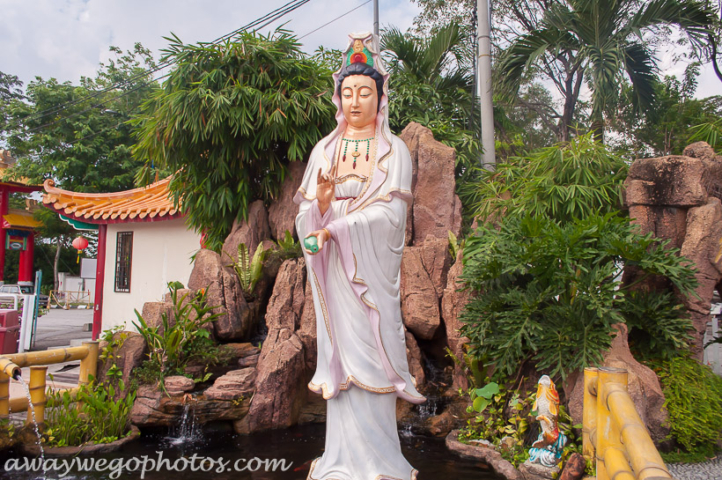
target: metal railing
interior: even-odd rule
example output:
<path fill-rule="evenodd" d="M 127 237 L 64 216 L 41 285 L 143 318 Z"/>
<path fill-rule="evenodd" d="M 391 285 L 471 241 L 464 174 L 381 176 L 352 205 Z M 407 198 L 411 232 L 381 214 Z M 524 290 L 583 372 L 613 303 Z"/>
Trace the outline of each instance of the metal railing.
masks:
<path fill-rule="evenodd" d="M 627 390 L 628 372 L 623 369 L 601 367 L 597 368 L 586 368 L 584 374 L 583 437 L 583 453 L 586 459 L 596 459 L 596 480 L 644 480 L 672 478 L 641 419 Z"/>
<path fill-rule="evenodd" d="M 31 402 L 35 415 L 35 419 L 38 424 L 44 423 L 44 412 L 47 399 L 46 394 L 47 383 L 46 378 L 48 365 L 80 360 L 80 368 L 78 386 L 67 390 L 74 395 L 79 390 L 80 386 L 89 384 L 90 376 L 96 377 L 97 373 L 97 367 L 99 347 L 99 341 L 85 341 L 81 346 L 56 349 L 44 351 L 5 355 L 0 355 L 0 420 L 8 419 L 11 412 L 28 411 L 26 423 L 32 422 Z M 29 389 L 31 398 L 30 403 L 27 397 L 9 398 L 9 383 L 11 378 L 17 378 L 22 367 L 30 367 Z"/>

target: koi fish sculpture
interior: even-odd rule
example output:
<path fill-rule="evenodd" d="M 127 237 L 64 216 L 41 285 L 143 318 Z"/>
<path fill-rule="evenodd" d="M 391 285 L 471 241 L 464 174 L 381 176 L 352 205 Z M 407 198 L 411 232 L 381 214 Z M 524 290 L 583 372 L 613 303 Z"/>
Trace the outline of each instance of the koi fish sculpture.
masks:
<path fill-rule="evenodd" d="M 540 422 L 541 432 L 529 451 L 530 455 L 529 462 L 539 464 L 548 467 L 555 467 L 561 459 L 562 451 L 567 442 L 567 437 L 559 431 L 557 420 L 559 409 L 559 396 L 554 384 L 548 375 L 543 375 L 538 383 L 536 400 L 533 406 L 533 410 L 536 414 L 536 420 Z"/>

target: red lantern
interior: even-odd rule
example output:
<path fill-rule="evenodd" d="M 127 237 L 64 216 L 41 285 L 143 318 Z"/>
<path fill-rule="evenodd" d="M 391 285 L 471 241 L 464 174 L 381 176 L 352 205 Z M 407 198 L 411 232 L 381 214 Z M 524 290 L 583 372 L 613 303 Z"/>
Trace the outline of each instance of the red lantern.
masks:
<path fill-rule="evenodd" d="M 78 252 L 77 263 L 79 263 L 81 252 L 87 247 L 89 243 L 88 240 L 81 236 L 80 236 L 73 240 L 72 245 Z"/>

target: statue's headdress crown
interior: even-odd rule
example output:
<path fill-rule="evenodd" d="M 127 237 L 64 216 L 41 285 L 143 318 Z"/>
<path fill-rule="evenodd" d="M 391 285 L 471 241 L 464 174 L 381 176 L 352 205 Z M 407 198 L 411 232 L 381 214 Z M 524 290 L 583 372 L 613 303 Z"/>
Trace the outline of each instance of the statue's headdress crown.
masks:
<path fill-rule="evenodd" d="M 345 64 L 346 66 L 350 65 L 354 63 L 364 63 L 372 67 L 374 66 L 374 62 L 372 54 L 366 47 L 361 39 L 355 39 L 348 53 Z"/>

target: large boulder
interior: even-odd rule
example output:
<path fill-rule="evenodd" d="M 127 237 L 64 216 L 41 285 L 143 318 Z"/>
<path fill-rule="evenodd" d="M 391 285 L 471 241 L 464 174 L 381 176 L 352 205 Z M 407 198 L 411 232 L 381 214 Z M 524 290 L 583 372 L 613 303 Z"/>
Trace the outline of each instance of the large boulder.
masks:
<path fill-rule="evenodd" d="M 172 313 L 173 306 L 169 303 L 163 302 L 144 302 L 141 312 L 141 315 L 146 324 L 151 328 L 158 328 L 158 333 L 163 333 L 164 329 L 163 324 L 163 315 L 167 318 L 170 326 L 174 325 L 174 319 Z"/>
<path fill-rule="evenodd" d="M 278 330 L 271 330 L 263 344 L 261 354 L 257 368 L 256 392 L 252 400 L 249 415 L 249 422 L 250 432 L 279 428 L 285 428 L 294 425 L 298 420 L 305 398 L 305 385 L 303 345 L 297 335 L 287 328 L 282 328 Z"/>
<path fill-rule="evenodd" d="M 637 159 L 630 168 L 627 180 L 625 181 L 626 193 L 626 203 L 629 207 L 636 205 L 689 207 L 704 205 L 707 201 L 708 194 L 705 188 L 708 172 L 702 160 L 684 156 L 668 156 L 659 158 Z"/>
<path fill-rule="evenodd" d="M 461 335 L 460 330 L 462 324 L 458 317 L 463 309 L 469 301 L 471 293 L 467 290 L 462 290 L 463 286 L 460 279 L 463 269 L 462 258 L 463 252 L 459 251 L 455 262 L 450 269 L 448 273 L 448 281 L 442 297 L 442 315 L 446 329 L 446 333 L 449 349 L 463 365 L 464 355 L 464 344 L 468 343 L 468 338 Z M 458 363 L 454 361 L 453 388 L 455 390 L 461 388 L 465 390 L 468 388 L 468 382 L 463 367 Z"/>
<path fill-rule="evenodd" d="M 722 278 L 722 249 L 720 245 L 722 238 L 722 206 L 719 199 L 711 197 L 706 205 L 689 209 L 687 217 L 687 233 L 680 253 L 693 262 L 697 269 L 695 276 L 698 282 L 696 291 L 700 298 L 689 296 L 683 298 L 685 305 L 692 315 L 693 325 L 693 350 L 699 360 L 702 360 L 703 350 L 703 338 L 707 323 L 710 319 L 709 315 L 711 302 L 716 286 Z"/>
<path fill-rule="evenodd" d="M 242 340 L 248 337 L 255 327 L 253 311 L 249 306 L 245 299 L 237 276 L 233 270 L 223 266 L 220 255 L 207 249 L 202 249 L 196 255 L 194 266 L 188 284 L 189 288 L 195 290 L 206 288 L 206 300 L 208 305 L 215 306 L 214 312 L 222 315 L 213 322 L 215 336 L 222 340 Z"/>
<path fill-rule="evenodd" d="M 418 338 L 428 340 L 433 338 L 440 325 L 439 299 L 432 281 L 423 264 L 420 247 L 406 247 L 403 253 L 401 265 L 400 295 L 401 301 L 401 311 L 404 325 Z"/>
<path fill-rule="evenodd" d="M 407 231 L 407 236 L 412 233 L 414 245 L 423 242 L 428 234 L 438 238 L 447 238 L 449 230 L 458 236 L 461 229 L 461 203 L 455 193 L 455 150 L 435 140 L 430 130 L 412 121 L 399 136 L 407 145 L 411 154 L 414 170 L 412 188 L 414 200 L 411 219 L 413 225 Z"/>
<path fill-rule="evenodd" d="M 652 440 L 658 443 L 664 441 L 669 431 L 667 424 L 667 411 L 663 407 L 665 400 L 657 375 L 648 367 L 636 361 L 629 350 L 628 339 L 628 330 L 625 324 L 615 324 L 617 332 L 610 349 L 604 356 L 603 366 L 624 369 L 628 371 L 628 391 L 635 405 L 636 410 L 649 431 Z M 575 424 L 581 424 L 583 420 L 582 414 L 584 387 L 584 375 L 578 375 L 574 386 L 569 396 L 569 410 Z"/>
<path fill-rule="evenodd" d="M 290 162 L 288 169 L 288 175 L 282 184 L 280 194 L 270 205 L 268 209 L 268 221 L 272 237 L 277 240 L 284 238 L 286 230 L 296 237 L 295 226 L 295 219 L 298 212 L 298 206 L 292 201 L 301 183 L 307 164 L 304 162 Z"/>
<path fill-rule="evenodd" d="M 405 337 L 407 357 L 409 368 L 409 372 L 415 381 L 415 385 L 418 389 L 426 383 L 426 378 L 423 366 L 424 361 L 423 354 L 414 336 L 407 330 L 405 330 Z"/>
<path fill-rule="evenodd" d="M 111 367 L 114 365 L 121 370 L 122 374 L 121 378 L 126 385 L 130 384 L 131 375 L 134 369 L 140 366 L 146 359 L 147 344 L 143 336 L 136 332 L 124 331 L 113 334 L 113 341 L 121 343 L 113 353 L 112 357 L 108 357 L 98 365 L 97 377 L 99 382 L 103 382 L 108 380 L 107 374 Z M 107 347 L 108 343 L 103 341 L 98 345 L 101 352 Z"/>
<path fill-rule="evenodd" d="M 145 385 L 138 388 L 135 401 L 130 416 L 131 423 L 139 427 L 169 427 L 179 425 L 188 404 L 191 408 L 194 420 L 197 424 L 201 425 L 218 420 L 235 421 L 244 418 L 248 412 L 250 401 L 247 397 L 242 402 L 226 400 L 217 400 L 207 399 L 204 395 L 189 397 L 185 393 L 181 396 L 167 396 L 156 386 Z"/>
<path fill-rule="evenodd" d="M 253 392 L 257 373 L 256 368 L 251 367 L 238 370 L 233 370 L 215 380 L 214 384 L 204 392 L 205 398 L 213 400 L 236 400 L 248 397 Z"/>
<path fill-rule="evenodd" d="M 434 287 L 437 297 L 441 298 L 447 285 L 447 277 L 451 263 L 451 256 L 449 252 L 449 242 L 448 237 L 438 238 L 429 235 L 419 247 L 422 261 L 424 268 L 428 274 Z"/>
<path fill-rule="evenodd" d="M 305 295 L 300 327 L 296 332 L 304 347 L 304 355 L 306 366 L 306 370 L 311 373 L 315 370 L 317 358 L 317 340 L 316 317 L 311 284 L 309 279 L 307 279 L 305 290 Z"/>
<path fill-rule="evenodd" d="M 266 313 L 266 321 L 268 328 L 268 334 L 263 344 L 257 367 L 256 391 L 252 401 L 247 426 L 249 432 L 292 426 L 297 422 L 305 399 L 306 363 L 303 344 L 296 332 L 301 326 L 306 295 L 304 289 L 306 284 L 304 259 L 289 259 L 281 266 Z"/>
<path fill-rule="evenodd" d="M 242 243 L 244 243 L 252 255 L 260 243 L 270 238 L 271 232 L 268 221 L 268 214 L 264 205 L 260 199 L 250 204 L 247 215 L 248 217 L 247 221 L 241 220 L 234 221 L 231 232 L 225 240 L 223 246 L 221 254 L 221 260 L 225 266 L 232 263 L 237 259 L 238 253 L 238 246 Z"/>
<path fill-rule="evenodd" d="M 709 144 L 705 142 L 695 142 L 687 147 L 682 154 L 686 156 L 701 159 L 708 172 L 706 179 L 705 188 L 709 196 L 722 199 L 722 156 L 716 154 Z"/>

